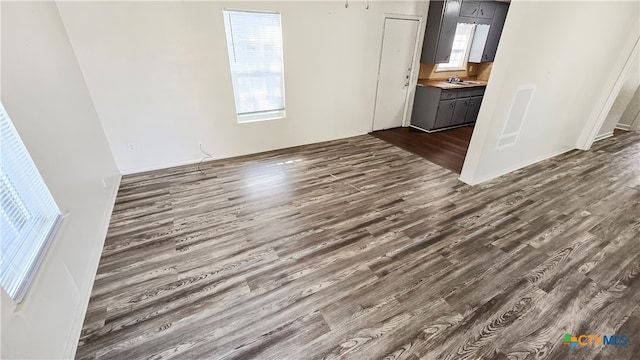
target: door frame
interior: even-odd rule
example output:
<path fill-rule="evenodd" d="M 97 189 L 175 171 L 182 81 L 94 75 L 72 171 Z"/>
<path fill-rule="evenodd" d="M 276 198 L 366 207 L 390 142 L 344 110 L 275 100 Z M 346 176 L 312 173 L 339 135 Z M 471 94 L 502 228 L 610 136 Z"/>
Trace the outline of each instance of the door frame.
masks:
<path fill-rule="evenodd" d="M 632 58 L 640 56 L 640 37 L 633 36 L 627 44 L 631 43 L 632 47 L 619 73 L 615 77 L 615 81 L 611 87 L 605 93 L 605 100 L 595 106 L 577 141 L 576 148 L 582 150 L 589 150 L 593 144 L 606 118 L 629 75 L 631 71 Z M 627 45 L 626 50 L 631 46 Z"/>
<path fill-rule="evenodd" d="M 377 96 L 379 88 L 382 54 L 384 43 L 386 20 L 388 19 L 407 20 L 418 21 L 418 28 L 414 48 L 412 60 L 412 69 L 410 74 L 409 85 L 407 88 L 401 127 L 406 127 L 408 118 L 411 114 L 410 106 L 413 104 L 414 97 L 410 95 L 415 94 L 415 88 L 417 84 L 420 64 L 421 47 L 424 37 L 425 29 L 423 28 L 424 24 L 423 16 L 419 15 L 410 15 L 402 14 L 384 13 L 382 21 L 382 30 L 379 51 L 378 66 L 376 84 L 376 90 L 374 94 L 373 111 L 371 125 L 371 132 L 374 131 L 375 112 L 377 103 Z"/>

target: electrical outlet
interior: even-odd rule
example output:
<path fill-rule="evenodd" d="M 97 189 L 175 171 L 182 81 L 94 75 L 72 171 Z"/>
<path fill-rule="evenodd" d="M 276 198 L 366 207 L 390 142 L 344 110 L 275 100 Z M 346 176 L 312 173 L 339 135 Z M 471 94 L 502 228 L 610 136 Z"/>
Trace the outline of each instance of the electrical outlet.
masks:
<path fill-rule="evenodd" d="M 201 139 L 198 143 L 198 145 L 199 149 L 203 149 L 203 143 Z"/>
<path fill-rule="evenodd" d="M 129 151 L 133 152 L 136 151 L 136 147 L 135 144 L 131 143 L 129 143 L 128 146 Z"/>

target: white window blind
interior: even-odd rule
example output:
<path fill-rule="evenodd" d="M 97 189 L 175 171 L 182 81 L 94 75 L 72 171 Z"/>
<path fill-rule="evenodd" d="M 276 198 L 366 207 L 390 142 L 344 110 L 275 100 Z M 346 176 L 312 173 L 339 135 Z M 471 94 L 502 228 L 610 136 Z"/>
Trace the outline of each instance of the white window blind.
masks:
<path fill-rule="evenodd" d="M 239 122 L 261 120 L 284 117 L 285 108 L 281 19 L 279 12 L 270 12 L 224 10 L 224 16 L 229 58 L 237 113 Z"/>
<path fill-rule="evenodd" d="M 60 212 L 3 106 L 0 103 L 0 159 L 0 181 L 1 185 L 0 202 L 0 281 L 2 286 L 12 299 L 17 302 L 21 301 L 40 261 L 60 220 Z"/>
<path fill-rule="evenodd" d="M 455 32 L 453 45 L 449 61 L 448 63 L 442 63 L 437 65 L 436 71 L 465 70 L 469 54 L 469 51 L 475 28 L 475 24 L 458 23 Z"/>

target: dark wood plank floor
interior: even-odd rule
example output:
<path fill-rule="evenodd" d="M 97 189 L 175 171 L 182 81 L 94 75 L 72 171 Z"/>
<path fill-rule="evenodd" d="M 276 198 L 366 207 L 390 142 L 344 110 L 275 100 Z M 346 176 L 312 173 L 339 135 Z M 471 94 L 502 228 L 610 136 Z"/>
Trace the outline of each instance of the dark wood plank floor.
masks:
<path fill-rule="evenodd" d="M 640 133 L 629 133 L 598 142 L 591 152 L 573 151 L 472 188 L 458 181 L 454 173 L 369 135 L 234 159 L 205 163 L 205 176 L 190 166 L 123 177 L 77 350 L 77 358 L 122 359 L 334 359 L 633 359 L 640 352 Z M 628 346 L 579 346 L 572 350 L 561 343 L 564 334 L 627 334 Z"/>
<path fill-rule="evenodd" d="M 453 129 L 430 133 L 408 127 L 391 129 L 373 132 L 372 135 L 391 144 L 418 155 L 430 161 L 460 174 L 473 131 L 473 125 Z"/>

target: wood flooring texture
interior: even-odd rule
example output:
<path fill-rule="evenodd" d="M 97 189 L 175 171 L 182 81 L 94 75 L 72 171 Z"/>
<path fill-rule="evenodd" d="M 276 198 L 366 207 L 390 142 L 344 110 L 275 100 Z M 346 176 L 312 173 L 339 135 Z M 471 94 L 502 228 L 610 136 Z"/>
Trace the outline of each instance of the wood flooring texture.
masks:
<path fill-rule="evenodd" d="M 204 175 L 193 165 L 123 177 L 77 350 L 77 359 L 491 359 L 637 359 L 640 355 L 640 133 L 628 133 L 598 142 L 590 152 L 572 151 L 472 188 L 458 181 L 458 175 L 369 135 L 203 164 Z M 561 344 L 564 334 L 627 335 L 627 346 L 578 346 L 573 349 Z"/>
<path fill-rule="evenodd" d="M 430 161 L 460 174 L 470 142 L 474 127 L 470 125 L 457 128 L 430 133 L 408 127 L 402 127 L 373 132 L 372 135 L 391 144 L 420 156 Z"/>

